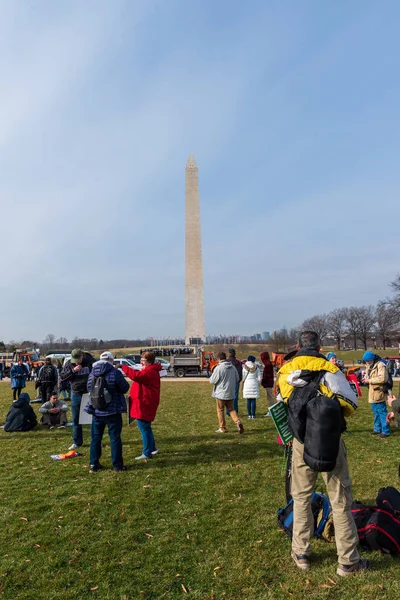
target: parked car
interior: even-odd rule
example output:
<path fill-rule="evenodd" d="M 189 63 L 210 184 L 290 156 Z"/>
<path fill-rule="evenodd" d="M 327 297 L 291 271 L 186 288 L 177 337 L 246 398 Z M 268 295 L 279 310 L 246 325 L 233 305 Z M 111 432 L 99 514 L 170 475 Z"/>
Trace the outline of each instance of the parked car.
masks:
<path fill-rule="evenodd" d="M 171 363 L 164 359 L 159 357 L 156 357 L 155 362 L 160 364 L 164 370 L 169 371 L 171 367 Z"/>
<path fill-rule="evenodd" d="M 140 364 L 136 364 L 132 361 L 128 359 L 124 358 L 115 358 L 114 361 L 114 366 L 116 366 L 120 367 L 124 365 L 128 366 L 136 370 L 141 370 L 141 368 L 142 368 Z"/>
<path fill-rule="evenodd" d="M 139 354 L 130 354 L 122 357 L 122 358 L 127 359 L 136 364 L 140 364 L 141 355 Z"/>

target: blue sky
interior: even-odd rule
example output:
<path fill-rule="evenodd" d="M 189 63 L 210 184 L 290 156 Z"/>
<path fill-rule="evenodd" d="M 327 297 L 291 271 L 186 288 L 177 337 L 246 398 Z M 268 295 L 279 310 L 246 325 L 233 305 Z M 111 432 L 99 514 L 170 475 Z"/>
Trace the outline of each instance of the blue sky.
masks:
<path fill-rule="evenodd" d="M 0 104 L 0 213 L 2 240 L 0 339 L 44 338 L 46 334 L 107 338 L 184 334 L 184 167 L 191 152 L 199 165 L 207 333 L 249 333 L 296 325 L 308 316 L 345 305 L 374 303 L 389 294 L 389 286 L 399 269 L 400 124 L 399 37 L 400 2 L 395 1 L 252 0 L 247 3 L 234 0 L 128 0 L 42 1 L 3 0 L 0 4 Z"/>

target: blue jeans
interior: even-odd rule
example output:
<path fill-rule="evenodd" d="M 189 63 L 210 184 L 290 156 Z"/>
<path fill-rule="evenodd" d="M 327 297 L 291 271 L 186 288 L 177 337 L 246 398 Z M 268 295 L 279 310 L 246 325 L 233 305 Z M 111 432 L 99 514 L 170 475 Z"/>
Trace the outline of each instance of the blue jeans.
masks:
<path fill-rule="evenodd" d="M 256 399 L 247 399 L 247 406 L 248 416 L 255 416 L 256 414 Z"/>
<path fill-rule="evenodd" d="M 386 420 L 387 411 L 386 402 L 380 402 L 378 403 L 374 403 L 371 405 L 374 416 L 374 431 L 379 433 L 383 433 L 389 435 L 390 435 L 390 427 Z"/>
<path fill-rule="evenodd" d="M 115 414 L 111 415 L 99 417 L 93 416 L 91 428 L 90 459 L 90 466 L 98 466 L 102 451 L 102 439 L 106 425 L 107 425 L 111 448 L 111 458 L 114 469 L 119 469 L 123 467 L 122 446 L 121 436 L 122 426 L 122 414 Z"/>
<path fill-rule="evenodd" d="M 79 417 L 82 398 L 82 394 L 72 391 L 71 398 L 72 413 L 73 433 L 73 443 L 78 446 L 82 446 L 83 442 L 83 434 L 82 427 L 79 423 Z"/>
<path fill-rule="evenodd" d="M 143 445 L 143 450 L 142 452 L 146 457 L 151 458 L 152 456 L 152 452 L 156 450 L 156 447 L 153 433 L 152 431 L 151 422 L 139 419 L 137 419 L 137 425 L 142 437 Z"/>

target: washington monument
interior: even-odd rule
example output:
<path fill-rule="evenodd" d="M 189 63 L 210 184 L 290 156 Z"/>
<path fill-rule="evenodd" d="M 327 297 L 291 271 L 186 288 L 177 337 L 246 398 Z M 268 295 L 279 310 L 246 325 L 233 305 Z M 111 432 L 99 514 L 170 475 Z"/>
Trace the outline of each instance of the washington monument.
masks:
<path fill-rule="evenodd" d="M 187 345 L 205 342 L 204 296 L 203 283 L 202 260 L 200 216 L 199 198 L 198 175 L 198 167 L 191 153 L 186 166 L 186 321 L 185 340 Z"/>

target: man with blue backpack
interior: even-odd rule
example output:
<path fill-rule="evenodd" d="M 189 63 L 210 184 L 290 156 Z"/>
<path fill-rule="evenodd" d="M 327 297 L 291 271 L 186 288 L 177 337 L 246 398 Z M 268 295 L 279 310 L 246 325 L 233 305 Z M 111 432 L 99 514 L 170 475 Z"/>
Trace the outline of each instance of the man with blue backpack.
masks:
<path fill-rule="evenodd" d="M 338 558 L 337 575 L 346 576 L 369 568 L 368 561 L 360 558 L 357 546 L 359 541 L 357 531 L 351 511 L 352 500 L 351 481 L 348 468 L 346 449 L 340 434 L 346 429 L 345 417 L 353 413 L 357 406 L 357 397 L 343 374 L 337 366 L 328 361 L 320 351 L 319 335 L 312 331 L 306 331 L 300 334 L 299 349 L 295 356 L 281 367 L 277 378 L 278 398 L 288 403 L 288 422 L 293 435 L 292 478 L 291 489 L 293 505 L 292 558 L 299 569 L 306 570 L 310 568 L 311 545 L 310 540 L 314 531 L 314 520 L 312 504 L 318 472 L 322 474 L 331 504 Z"/>
<path fill-rule="evenodd" d="M 121 434 L 122 428 L 122 413 L 126 413 L 127 409 L 126 402 L 124 395 L 129 389 L 129 384 L 120 370 L 113 366 L 114 358 L 112 352 L 102 352 L 99 361 L 95 362 L 88 379 L 87 386 L 89 393 L 89 401 L 84 410 L 92 416 L 90 451 L 90 473 L 97 473 L 103 466 L 99 463 L 102 452 L 102 439 L 106 425 L 110 439 L 112 464 L 115 472 L 128 470 L 123 463 Z"/>

